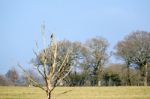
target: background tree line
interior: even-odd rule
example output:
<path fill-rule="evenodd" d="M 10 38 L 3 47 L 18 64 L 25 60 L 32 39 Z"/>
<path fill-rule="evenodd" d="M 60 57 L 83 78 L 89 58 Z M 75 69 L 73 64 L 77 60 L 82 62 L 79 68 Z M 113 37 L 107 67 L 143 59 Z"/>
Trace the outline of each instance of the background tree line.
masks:
<path fill-rule="evenodd" d="M 58 42 L 58 49 L 57 47 L 58 55 L 56 59 L 60 64 L 63 60 L 63 56 L 66 52 L 69 46 L 72 50 L 72 53 L 70 54 L 66 64 L 65 63 L 66 67 L 73 67 L 72 71 L 71 71 L 65 79 L 61 81 L 62 82 L 58 85 L 65 86 L 124 86 L 128 85 L 137 86 L 143 85 L 145 86 L 150 85 L 150 32 L 142 31 L 135 31 L 137 32 L 133 32 L 128 35 L 122 40 L 117 43 L 112 54 L 108 50 L 109 44 L 107 40 L 105 38 L 99 37 L 92 38 L 83 43 L 84 42 L 74 42 L 67 40 L 63 40 Z M 16 85 L 28 86 L 33 85 L 25 74 L 20 74 L 15 68 L 11 68 L 5 75 L 0 75 L 0 85 L 11 85 L 18 86 Z M 52 65 L 51 61 L 52 59 L 50 51 L 51 49 L 52 48 L 48 47 L 47 48 L 43 50 L 37 55 L 40 58 L 31 59 L 31 63 L 36 64 L 40 64 L 42 61 L 43 55 L 44 53 L 46 56 L 48 61 L 47 61 L 46 65 Z M 34 70 L 28 70 L 28 71 L 33 79 L 40 82 L 42 86 L 44 83 L 42 77 Z M 119 63 L 108 63 L 109 59 L 112 55 L 116 57 L 117 60 L 122 61 Z M 44 52 L 44 50 L 46 50 L 46 54 Z"/>

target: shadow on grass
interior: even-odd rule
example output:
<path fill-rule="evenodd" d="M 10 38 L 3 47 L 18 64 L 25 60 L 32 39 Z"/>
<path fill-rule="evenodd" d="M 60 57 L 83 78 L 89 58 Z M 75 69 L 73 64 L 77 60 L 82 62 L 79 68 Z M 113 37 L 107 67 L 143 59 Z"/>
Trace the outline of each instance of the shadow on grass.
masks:
<path fill-rule="evenodd" d="M 65 91 L 56 95 L 56 97 L 58 97 L 62 95 L 66 94 L 72 91 L 73 90 L 67 90 L 69 91 Z"/>

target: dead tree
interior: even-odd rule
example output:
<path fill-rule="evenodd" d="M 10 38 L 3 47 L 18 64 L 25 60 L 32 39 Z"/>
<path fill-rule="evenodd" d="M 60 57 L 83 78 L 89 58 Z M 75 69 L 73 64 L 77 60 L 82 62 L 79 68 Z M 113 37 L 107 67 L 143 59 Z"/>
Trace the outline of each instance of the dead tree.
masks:
<path fill-rule="evenodd" d="M 69 74 L 72 68 L 71 67 L 71 66 L 66 65 L 69 64 L 69 56 L 71 52 L 69 48 L 64 55 L 63 53 L 63 56 L 59 55 L 58 53 L 58 49 L 56 40 L 53 34 L 50 36 L 51 42 L 47 50 L 45 47 L 46 44 L 45 39 L 45 38 L 43 39 L 44 49 L 42 52 L 38 53 L 34 51 L 34 52 L 36 56 L 36 63 L 34 60 L 34 65 L 39 74 L 41 75 L 44 80 L 45 84 L 45 86 L 43 86 L 38 82 L 36 81 L 28 75 L 28 78 L 32 81 L 33 85 L 33 86 L 38 87 L 45 91 L 47 96 L 47 99 L 51 99 L 51 94 L 54 89 L 57 85 L 58 84 Z M 19 65 L 22 69 L 25 73 L 26 72 L 22 67 L 20 64 Z M 61 57 L 61 60 L 59 60 L 59 57 Z M 44 36 L 44 31 L 43 34 Z"/>

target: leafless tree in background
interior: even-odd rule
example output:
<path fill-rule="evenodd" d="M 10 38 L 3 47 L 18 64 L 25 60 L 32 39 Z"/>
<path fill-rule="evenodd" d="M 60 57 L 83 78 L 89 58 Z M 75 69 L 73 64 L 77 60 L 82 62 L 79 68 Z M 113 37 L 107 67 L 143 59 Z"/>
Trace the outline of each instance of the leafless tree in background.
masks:
<path fill-rule="evenodd" d="M 117 55 L 123 58 L 125 61 L 127 65 L 127 67 L 129 67 L 128 65 L 132 64 L 133 65 L 139 69 L 140 71 L 141 77 L 141 81 L 143 81 L 143 85 L 146 86 L 147 86 L 148 72 L 147 67 L 148 69 L 148 65 L 150 61 L 150 34 L 149 32 L 141 31 L 137 31 L 135 32 L 134 32 L 130 34 L 126 37 L 125 38 L 124 40 L 118 43 L 117 48 Z"/>
<path fill-rule="evenodd" d="M 13 85 L 17 85 L 16 84 L 17 79 L 18 81 L 19 75 L 15 68 L 13 68 L 7 71 L 9 72 L 6 73 L 6 77 L 9 78 L 7 79 L 11 81 L 10 84 L 12 81 Z"/>
<path fill-rule="evenodd" d="M 134 57 L 133 58 L 134 63 L 137 64 L 138 68 L 140 69 L 141 75 L 141 79 L 143 82 L 144 86 L 147 86 L 148 72 L 148 65 L 150 61 L 150 32 L 142 31 L 137 31 L 135 32 L 134 32 L 130 35 L 127 37 L 133 47 L 132 50 L 133 48 L 133 53 L 132 53 Z"/>
<path fill-rule="evenodd" d="M 127 85 L 129 85 L 130 87 L 131 83 L 130 73 L 130 69 L 132 62 L 132 57 L 133 59 L 132 51 L 134 50 L 131 49 L 132 47 L 129 41 L 122 41 L 118 42 L 118 43 L 116 47 L 116 50 L 115 55 L 124 61 L 126 65 L 127 69 Z"/>
<path fill-rule="evenodd" d="M 92 82 L 94 86 L 95 84 L 96 86 L 96 84 L 100 86 L 101 84 L 102 75 L 104 63 L 105 64 L 108 60 L 109 55 L 107 53 L 108 44 L 107 40 L 101 37 L 95 37 L 97 38 L 93 38 L 89 40 L 86 42 L 86 46 L 88 51 L 87 59 L 88 63 L 87 61 L 88 64 L 87 65 L 92 68 L 92 74 L 90 75 L 94 76 L 91 78 L 94 78 Z"/>
<path fill-rule="evenodd" d="M 0 76 L 0 86 L 8 86 L 9 84 L 9 83 L 5 76 L 1 75 Z"/>

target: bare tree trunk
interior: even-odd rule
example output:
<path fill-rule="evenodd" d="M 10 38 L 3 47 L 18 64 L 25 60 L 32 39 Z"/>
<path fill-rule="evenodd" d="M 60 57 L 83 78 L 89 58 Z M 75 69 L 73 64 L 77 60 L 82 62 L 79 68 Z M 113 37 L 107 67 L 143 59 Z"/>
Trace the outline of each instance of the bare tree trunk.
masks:
<path fill-rule="evenodd" d="M 131 86 L 130 73 L 130 69 L 128 65 L 127 68 L 127 85 L 130 86 Z"/>
<path fill-rule="evenodd" d="M 144 67 L 144 86 L 147 86 L 147 78 L 148 74 L 147 67 L 147 62 Z"/>
<path fill-rule="evenodd" d="M 98 74 L 97 76 L 98 78 L 98 86 L 102 86 L 102 66 L 100 64 Z"/>
<path fill-rule="evenodd" d="M 47 94 L 47 99 L 51 99 L 51 91 L 48 91 Z"/>
<path fill-rule="evenodd" d="M 130 59 L 126 60 L 127 70 L 127 82 L 126 82 L 128 86 L 132 86 L 131 85 L 130 72 L 130 64 L 129 60 Z"/>

